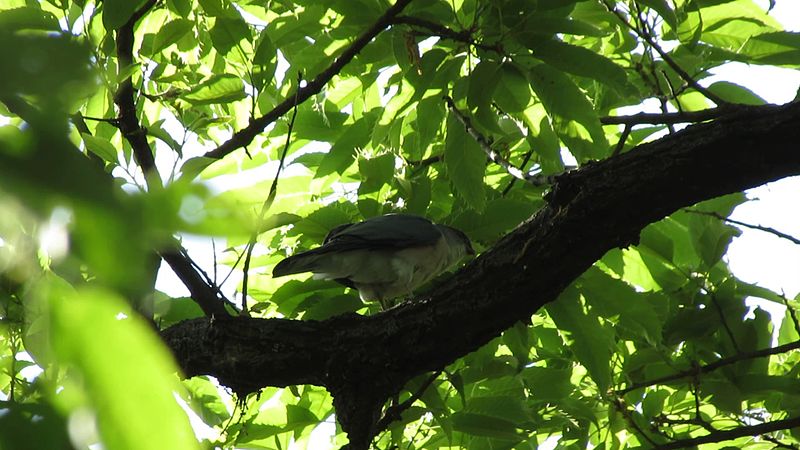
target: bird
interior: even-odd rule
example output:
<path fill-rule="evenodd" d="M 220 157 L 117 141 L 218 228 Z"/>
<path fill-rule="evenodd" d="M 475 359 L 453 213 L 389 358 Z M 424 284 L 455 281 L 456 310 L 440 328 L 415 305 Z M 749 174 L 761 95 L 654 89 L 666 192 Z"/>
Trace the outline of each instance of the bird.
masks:
<path fill-rule="evenodd" d="M 279 262 L 273 269 L 273 278 L 311 271 L 316 279 L 333 280 L 358 291 L 362 301 L 378 301 L 384 311 L 389 308 L 393 299 L 410 294 L 417 288 L 455 265 L 468 255 L 475 254 L 470 240 L 464 232 L 446 225 L 435 224 L 426 218 L 416 215 L 395 213 L 373 217 L 357 223 L 349 223 L 335 227 L 326 236 L 321 246 L 288 257 Z"/>

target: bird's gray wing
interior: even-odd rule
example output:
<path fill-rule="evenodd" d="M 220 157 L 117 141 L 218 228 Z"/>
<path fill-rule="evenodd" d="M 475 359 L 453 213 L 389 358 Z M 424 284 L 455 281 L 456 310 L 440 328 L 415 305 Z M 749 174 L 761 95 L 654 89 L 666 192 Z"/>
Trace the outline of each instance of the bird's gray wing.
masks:
<path fill-rule="evenodd" d="M 326 237 L 322 247 L 325 252 L 334 251 L 344 251 L 364 249 L 398 249 L 434 245 L 442 238 L 442 234 L 434 224 L 427 219 L 419 216 L 403 214 L 391 214 L 371 218 L 359 223 L 342 225 L 333 229 Z"/>
<path fill-rule="evenodd" d="M 335 227 L 326 237 L 322 246 L 288 257 L 276 265 L 272 272 L 275 277 L 310 271 L 315 272 L 319 271 L 328 272 L 323 267 L 336 260 L 330 257 L 356 251 L 365 251 L 398 250 L 417 247 L 434 246 L 443 236 L 433 223 L 422 217 L 403 214 L 392 214 L 376 217 L 354 224 L 346 224 Z"/>

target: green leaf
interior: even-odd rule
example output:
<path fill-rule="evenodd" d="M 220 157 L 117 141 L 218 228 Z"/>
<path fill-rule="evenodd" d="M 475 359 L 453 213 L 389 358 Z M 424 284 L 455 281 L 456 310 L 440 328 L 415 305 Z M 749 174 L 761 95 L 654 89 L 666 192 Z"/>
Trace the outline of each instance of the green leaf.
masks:
<path fill-rule="evenodd" d="M 184 18 L 188 17 L 192 10 L 192 0 L 167 0 L 167 5 L 170 11 L 174 12 L 179 16 Z"/>
<path fill-rule="evenodd" d="M 117 449 L 137 449 L 147 447 L 156 442 L 165 448 L 178 449 L 195 449 L 200 448 L 186 416 L 172 396 L 181 389 L 174 374 L 179 370 L 161 341 L 151 328 L 130 312 L 126 304 L 110 292 L 92 289 L 69 291 L 51 284 L 41 294 L 49 306 L 53 351 L 58 363 L 70 365 L 81 374 L 88 398 L 97 413 L 99 431 L 105 447 Z M 119 318 L 124 311 L 128 317 Z"/>
<path fill-rule="evenodd" d="M 177 42 L 193 28 L 194 24 L 192 21 L 184 19 L 175 19 L 165 24 L 156 34 L 153 40 L 152 54 L 155 54 L 165 49 L 172 44 Z"/>
<path fill-rule="evenodd" d="M 594 158 L 600 158 L 608 152 L 608 144 L 596 113 L 587 98 L 573 82 L 561 72 L 545 64 L 539 64 L 530 68 L 529 77 L 532 88 L 544 105 L 553 120 L 554 128 L 560 139 L 564 142 L 579 161 L 584 161 Z"/>
<path fill-rule="evenodd" d="M 332 146 L 328 153 L 324 156 L 316 172 L 315 177 L 319 178 L 336 172 L 340 174 L 344 172 L 354 162 L 356 151 L 366 145 L 369 140 L 371 130 L 376 114 L 370 114 L 364 116 L 353 124 L 346 127 L 344 131 Z"/>
<path fill-rule="evenodd" d="M 270 85 L 273 80 L 277 63 L 277 50 L 270 39 L 266 30 L 262 30 L 255 45 L 255 53 L 253 57 L 254 82 L 260 90 L 265 86 Z"/>
<path fill-rule="evenodd" d="M 196 157 L 190 158 L 184 162 L 180 169 L 181 175 L 180 179 L 187 181 L 195 179 L 199 174 L 214 162 L 218 161 L 218 159 L 205 157 L 199 156 L 201 157 Z"/>
<path fill-rule="evenodd" d="M 667 24 L 674 29 L 677 27 L 677 17 L 674 10 L 673 11 L 669 4 L 666 0 L 640 0 L 642 4 L 654 10 L 665 20 Z"/>
<path fill-rule="evenodd" d="M 654 345 L 660 344 L 662 333 L 662 320 L 651 305 L 647 301 L 647 297 L 641 293 L 637 293 L 632 287 L 617 279 L 613 278 L 595 267 L 592 267 L 581 276 L 578 281 L 581 293 L 592 308 L 597 310 L 599 315 L 606 317 L 619 316 L 619 325 L 641 336 Z"/>
<path fill-rule="evenodd" d="M 301 406 L 288 404 L 290 405 L 286 405 L 287 429 L 300 432 L 305 428 L 312 425 L 315 425 L 321 421 L 308 409 Z"/>
<path fill-rule="evenodd" d="M 472 413 L 457 411 L 451 417 L 454 430 L 477 436 L 481 436 L 498 439 L 512 441 L 521 441 L 524 436 L 520 433 L 515 424 L 509 421 L 483 414 Z"/>
<path fill-rule="evenodd" d="M 115 31 L 127 22 L 138 8 L 143 4 L 145 0 L 135 0 L 131 1 L 127 0 L 104 0 L 103 4 L 103 24 L 106 30 L 111 31 Z"/>
<path fill-rule="evenodd" d="M 246 22 L 238 15 L 234 17 L 216 17 L 214 27 L 209 31 L 214 48 L 222 55 L 226 55 L 243 40 L 250 40 L 251 36 L 250 29 Z"/>
<path fill-rule="evenodd" d="M 752 105 L 762 105 L 767 103 L 765 100 L 747 88 L 731 82 L 724 81 L 720 81 L 714 83 L 708 87 L 710 91 L 724 100 L 733 103 Z"/>
<path fill-rule="evenodd" d="M 610 364 L 612 344 L 612 338 L 609 332 L 601 326 L 596 315 L 584 312 L 581 304 L 579 292 L 574 286 L 570 286 L 560 295 L 559 299 L 547 305 L 547 310 L 560 331 L 568 333 L 571 340 L 570 347 L 578 360 L 587 370 L 597 385 L 600 392 L 606 392 L 611 382 Z"/>
<path fill-rule="evenodd" d="M 523 375 L 531 392 L 531 397 L 537 401 L 547 402 L 551 401 L 556 402 L 567 398 L 574 389 L 570 379 L 572 372 L 571 368 L 562 369 L 546 367 L 530 367 L 523 370 Z"/>
<path fill-rule="evenodd" d="M 784 313 L 779 330 L 778 339 L 778 345 L 782 345 L 799 340 L 800 338 L 800 325 L 797 324 L 792 316 L 791 312 L 787 309 Z M 795 312 L 795 317 L 797 317 L 797 312 Z"/>
<path fill-rule="evenodd" d="M 241 78 L 230 74 L 223 74 L 221 75 L 214 75 L 197 86 L 188 92 L 182 95 L 181 98 L 194 105 L 202 105 L 233 102 L 245 98 L 244 84 Z"/>
<path fill-rule="evenodd" d="M 606 84 L 621 93 L 629 92 L 627 77 L 624 69 L 604 56 L 584 47 L 569 44 L 558 40 L 552 39 L 539 42 L 532 48 L 533 56 L 560 70 L 577 75 L 594 79 Z"/>
<path fill-rule="evenodd" d="M 20 30 L 24 29 L 47 30 L 54 31 L 59 29 L 58 19 L 51 13 L 38 8 L 30 7 L 22 7 L 18 8 L 8 9 L 0 11 L 0 29 L 7 30 Z"/>
<path fill-rule="evenodd" d="M 537 208 L 537 202 L 507 198 L 499 198 L 488 201 L 482 213 L 472 210 L 465 211 L 455 218 L 453 225 L 465 232 L 476 241 L 487 242 L 493 242 L 531 216 Z"/>
<path fill-rule="evenodd" d="M 655 417 L 662 414 L 665 401 L 669 396 L 669 391 L 665 389 L 660 389 L 647 393 L 642 403 L 642 413 L 647 417 Z"/>
<path fill-rule="evenodd" d="M 81 136 L 87 149 L 101 158 L 105 161 L 115 164 L 118 164 L 118 150 L 108 140 L 96 137 L 85 133 L 81 133 Z"/>
<path fill-rule="evenodd" d="M 384 154 L 370 159 L 360 158 L 358 164 L 360 173 L 362 177 L 362 181 L 359 187 L 359 194 L 365 194 L 375 192 L 392 180 L 395 170 L 395 158 L 393 154 Z"/>
<path fill-rule="evenodd" d="M 45 403 L 21 403 L 17 401 L 0 401 L 0 411 L 4 411 L 0 418 L 0 447 L 11 449 L 73 449 L 67 431 L 67 424 L 63 417 L 50 405 Z"/>
<path fill-rule="evenodd" d="M 486 156 L 473 137 L 469 136 L 461 123 L 451 114 L 448 120 L 444 156 L 444 160 L 449 178 L 457 195 L 465 200 L 470 207 L 477 211 L 482 211 L 486 204 L 486 196 L 483 179 L 486 165 Z"/>
<path fill-rule="evenodd" d="M 502 77 L 495 93 L 494 98 L 501 110 L 506 113 L 516 113 L 525 110 L 530 100 L 531 96 L 530 85 L 527 78 L 520 68 L 514 64 L 508 63 L 502 65 L 499 71 Z"/>
<path fill-rule="evenodd" d="M 492 98 L 493 93 L 497 86 L 501 78 L 500 66 L 496 63 L 492 61 L 481 61 L 472 71 L 469 77 L 469 87 L 467 97 L 467 103 L 471 109 L 488 105 Z"/>

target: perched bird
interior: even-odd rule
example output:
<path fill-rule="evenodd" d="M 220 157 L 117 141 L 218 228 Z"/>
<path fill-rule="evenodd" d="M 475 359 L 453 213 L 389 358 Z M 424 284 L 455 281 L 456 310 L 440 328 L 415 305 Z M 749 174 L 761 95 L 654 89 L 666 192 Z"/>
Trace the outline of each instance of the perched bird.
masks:
<path fill-rule="evenodd" d="M 273 276 L 277 277 L 311 271 L 316 279 L 330 279 L 358 290 L 362 301 L 379 301 L 383 309 L 387 309 L 389 300 L 406 295 L 457 263 L 467 255 L 475 255 L 470 240 L 462 231 L 448 226 L 435 224 L 423 217 L 404 214 L 389 214 L 371 218 L 359 223 L 341 225 L 330 231 L 320 247 L 288 257 L 277 264 L 273 270 Z"/>

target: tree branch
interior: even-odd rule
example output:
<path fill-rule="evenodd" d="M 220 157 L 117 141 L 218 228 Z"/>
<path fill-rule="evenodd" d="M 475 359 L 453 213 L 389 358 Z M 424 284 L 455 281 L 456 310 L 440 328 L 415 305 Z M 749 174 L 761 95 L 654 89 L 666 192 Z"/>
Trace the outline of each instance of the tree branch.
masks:
<path fill-rule="evenodd" d="M 123 136 L 130 144 L 137 162 L 141 168 L 151 189 L 161 185 L 160 177 L 156 169 L 153 152 L 147 140 L 146 130 L 142 128 L 137 117 L 132 79 L 132 75 L 127 75 L 120 83 L 114 97 L 114 102 L 119 109 L 118 126 Z M 128 21 L 117 30 L 116 37 L 116 50 L 118 62 L 118 75 L 123 74 L 133 63 L 134 28 L 139 19 L 154 6 L 157 0 L 150 0 L 137 10 Z"/>
<path fill-rule="evenodd" d="M 600 118 L 600 122 L 605 125 L 610 125 L 619 124 L 631 126 L 645 124 L 652 124 L 656 125 L 665 124 L 691 123 L 702 122 L 718 118 L 725 114 L 730 112 L 731 108 L 712 108 L 704 110 L 684 112 L 662 113 L 639 113 L 628 116 L 606 116 Z"/>
<path fill-rule="evenodd" d="M 230 303 L 220 292 L 209 285 L 200 275 L 194 267 L 192 261 L 181 251 L 168 251 L 159 253 L 160 255 L 178 277 L 189 290 L 191 298 L 200 306 L 206 316 L 211 317 L 222 318 L 229 315 L 223 304 Z"/>
<path fill-rule="evenodd" d="M 634 390 L 659 384 L 663 384 L 680 379 L 710 372 L 725 366 L 731 365 L 741 361 L 765 357 L 778 354 L 783 353 L 800 348 L 800 341 L 796 341 L 779 346 L 744 353 L 740 353 L 732 357 L 724 358 L 708 364 L 691 368 L 674 374 L 661 377 L 655 379 L 633 384 L 627 388 L 617 391 L 618 395 L 623 395 Z"/>
<path fill-rule="evenodd" d="M 299 87 L 283 101 L 266 114 L 258 118 L 252 119 L 246 127 L 233 134 L 231 138 L 216 148 L 203 155 L 210 158 L 219 159 L 236 150 L 246 146 L 269 125 L 288 112 L 293 107 L 302 103 L 310 97 L 320 92 L 322 88 L 372 40 L 381 32 L 391 25 L 392 19 L 400 13 L 412 0 L 397 0 L 373 25 L 362 34 L 340 55 L 335 59 L 331 65 L 303 87 Z"/>
<path fill-rule="evenodd" d="M 686 209 L 685 211 L 690 213 L 710 216 L 725 222 L 732 224 L 769 233 L 781 238 L 788 240 L 796 245 L 800 245 L 800 239 L 777 230 L 773 228 L 759 225 L 754 225 L 742 222 L 722 216 L 719 214 L 714 212 Z"/>
<path fill-rule="evenodd" d="M 313 384 L 327 387 L 334 397 L 337 415 L 343 425 L 351 413 L 358 412 L 357 402 L 342 402 L 346 398 L 363 398 L 368 407 L 364 412 L 365 421 L 374 416 L 374 403 L 392 395 L 411 378 L 425 372 L 437 370 L 488 342 L 507 328 L 557 298 L 561 291 L 609 250 L 636 242 L 642 228 L 677 210 L 703 200 L 738 191 L 800 173 L 800 156 L 795 143 L 800 141 L 800 104 L 754 107 L 709 123 L 698 124 L 610 159 L 589 164 L 557 177 L 543 208 L 461 270 L 422 297 L 369 317 L 348 313 L 322 321 L 243 318 L 212 322 L 205 318 L 184 321 L 161 333 L 187 376 L 210 374 L 238 393 L 253 392 L 265 386 Z"/>
<path fill-rule="evenodd" d="M 757 425 L 738 427 L 733 429 L 716 431 L 700 437 L 674 441 L 667 444 L 657 445 L 652 448 L 655 450 L 665 450 L 691 448 L 701 444 L 720 442 L 734 439 L 746 436 L 756 436 L 771 432 L 788 429 L 800 426 L 800 416 L 788 419 L 773 421 Z"/>
<path fill-rule="evenodd" d="M 626 26 L 630 29 L 660 55 L 663 61 L 682 79 L 691 87 L 715 103 L 721 108 L 730 104 L 701 85 L 678 64 L 673 60 L 671 56 L 662 49 L 649 33 L 647 30 L 642 30 L 630 24 L 620 12 L 605 0 L 603 2 L 607 9 L 613 14 Z M 641 20 L 643 24 L 645 20 Z"/>

